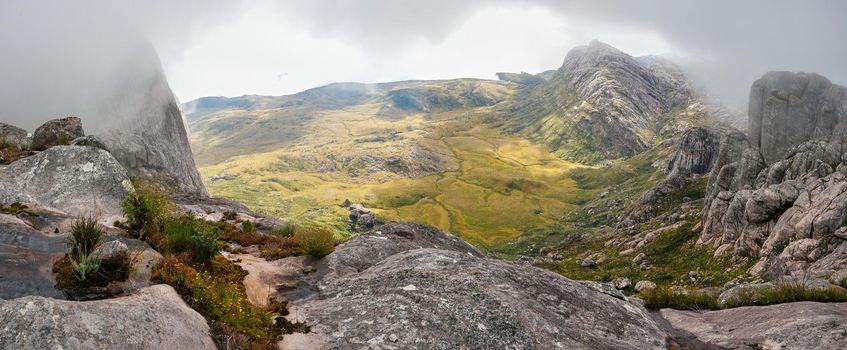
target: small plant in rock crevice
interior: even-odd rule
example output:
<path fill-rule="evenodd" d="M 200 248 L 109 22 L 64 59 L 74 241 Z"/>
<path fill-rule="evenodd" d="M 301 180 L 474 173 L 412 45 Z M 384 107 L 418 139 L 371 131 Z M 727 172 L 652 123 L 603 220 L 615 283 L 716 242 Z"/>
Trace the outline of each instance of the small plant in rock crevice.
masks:
<path fill-rule="evenodd" d="M 122 205 L 122 210 L 124 215 L 127 219 L 127 226 L 132 230 L 136 231 L 139 237 L 143 238 L 158 231 L 162 231 L 164 225 L 173 211 L 173 204 L 167 197 L 163 188 L 157 184 L 137 178 L 132 181 L 135 191 L 127 196 Z"/>

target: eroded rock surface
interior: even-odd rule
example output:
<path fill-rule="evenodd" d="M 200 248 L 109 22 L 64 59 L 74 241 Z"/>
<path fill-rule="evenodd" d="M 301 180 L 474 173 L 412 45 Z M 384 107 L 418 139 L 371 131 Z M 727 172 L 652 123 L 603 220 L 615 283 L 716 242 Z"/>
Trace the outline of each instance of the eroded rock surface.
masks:
<path fill-rule="evenodd" d="M 666 309 L 661 310 L 661 314 L 675 328 L 691 333 L 700 341 L 730 349 L 799 349 L 840 350 L 847 344 L 847 303 L 829 303 L 800 302 L 757 307 L 745 307 L 716 311 L 701 312 Z"/>
<path fill-rule="evenodd" d="M 377 228 L 354 238 L 339 247 L 326 259 L 329 271 L 318 283 L 319 292 L 312 300 L 291 303 L 298 316 L 313 326 L 305 344 L 322 344 L 329 348 L 354 348 L 359 347 L 449 349 L 533 348 L 558 349 L 600 349 L 619 348 L 664 349 L 666 335 L 641 305 L 629 301 L 613 287 L 590 282 L 577 282 L 548 271 L 485 257 L 461 240 L 429 227 L 413 224 L 396 223 Z"/>
<path fill-rule="evenodd" d="M 12 125 L 0 122 L 0 142 L 6 142 L 14 145 L 20 147 L 26 143 L 27 143 L 27 134 L 26 130 L 17 127 Z"/>
<path fill-rule="evenodd" d="M 0 349 L 98 349 L 102 348 L 119 349 L 216 349 L 207 324 L 203 317 L 188 307 L 171 287 L 166 285 L 157 285 L 142 289 L 132 295 L 113 299 L 83 302 L 66 301 L 34 296 L 30 296 L 9 300 L 0 300 L 0 322 L 4 330 L 0 333 Z"/>
<path fill-rule="evenodd" d="M 55 146 L 33 156 L 22 159 L 5 166 L 0 166 L 0 203 L 8 204 L 13 202 L 30 203 L 55 208 L 72 215 L 104 217 L 120 215 L 121 204 L 131 186 L 126 170 L 107 152 L 97 148 L 78 146 Z"/>
<path fill-rule="evenodd" d="M 825 77 L 812 73 L 769 72 L 753 84 L 750 95 L 749 112 L 749 132 L 751 144 L 760 149 L 765 160 L 769 163 L 773 163 L 784 158 L 792 148 L 812 139 L 826 139 L 834 135 L 847 135 L 847 88 L 833 84 Z"/>

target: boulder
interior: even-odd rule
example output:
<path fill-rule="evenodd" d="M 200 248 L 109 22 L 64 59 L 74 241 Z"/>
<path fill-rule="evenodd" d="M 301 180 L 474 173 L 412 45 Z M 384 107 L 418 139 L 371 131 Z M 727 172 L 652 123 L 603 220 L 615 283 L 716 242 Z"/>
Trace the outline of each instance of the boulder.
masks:
<path fill-rule="evenodd" d="M 354 225 L 358 225 L 364 228 L 369 229 L 373 227 L 376 224 L 375 215 L 370 209 L 365 208 L 362 204 L 351 204 L 348 209 L 350 213 L 349 218 Z"/>
<path fill-rule="evenodd" d="M 616 279 L 612 281 L 612 285 L 615 286 L 616 289 L 621 290 L 626 289 L 632 286 L 631 280 L 628 278 L 622 277 L 624 278 L 616 278 Z"/>
<path fill-rule="evenodd" d="M 77 117 L 68 117 L 60 119 L 50 120 L 36 129 L 33 135 L 31 147 L 33 150 L 42 151 L 57 145 L 68 145 L 74 139 L 85 135 L 82 126 L 82 121 Z"/>
<path fill-rule="evenodd" d="M 636 292 L 640 292 L 657 288 L 657 287 L 656 283 L 650 281 L 644 280 L 640 280 L 642 281 L 637 282 L 634 288 Z"/>
<path fill-rule="evenodd" d="M 107 152 L 97 148 L 77 146 L 56 146 L 37 154 L 17 161 L 6 166 L 0 166 L 0 203 L 21 202 L 54 208 L 72 215 L 104 217 L 121 215 L 121 203 L 132 188 L 126 170 Z"/>
<path fill-rule="evenodd" d="M 101 261 L 101 266 L 118 267 L 126 266 L 129 262 L 130 257 L 129 254 L 129 249 L 126 244 L 119 241 L 110 241 L 98 245 L 94 250 L 92 254 L 93 256 Z"/>
<path fill-rule="evenodd" d="M 5 142 L 16 146 L 20 148 L 25 145 L 28 141 L 27 134 L 26 130 L 4 123 L 0 122 L 0 143 Z"/>
<path fill-rule="evenodd" d="M 309 344 L 320 344 L 326 348 L 415 348 L 438 349 L 536 348 L 542 344 L 548 349 L 589 348 L 593 349 L 616 348 L 665 349 L 667 336 L 641 305 L 631 302 L 609 285 L 575 282 L 555 273 L 533 267 L 485 257 L 464 242 L 428 226 L 398 223 L 382 226 L 362 234 L 339 246 L 327 257 L 329 268 L 346 273 L 326 273 L 317 283 L 319 294 L 303 301 L 292 300 L 289 305 L 312 329 Z"/>
<path fill-rule="evenodd" d="M 109 151 L 106 145 L 101 142 L 97 137 L 90 135 L 79 137 L 70 141 L 70 145 L 83 146 L 93 147 L 98 148 Z"/>
<path fill-rule="evenodd" d="M 685 311 L 666 309 L 660 311 L 662 317 L 666 319 L 673 328 L 690 333 L 698 340 L 713 346 L 730 349 L 802 349 L 841 350 L 847 341 L 847 303 L 830 303 L 799 302 L 756 307 L 742 307 L 717 311 Z"/>
<path fill-rule="evenodd" d="M 755 293 L 770 289 L 774 289 L 775 285 L 771 283 L 755 283 L 751 284 L 742 284 L 734 286 L 721 293 L 718 299 L 718 303 L 723 306 L 740 301 L 740 298 L 749 295 L 754 295 Z"/>
<path fill-rule="evenodd" d="M 133 295 L 113 299 L 83 302 L 58 300 L 44 297 L 30 296 L 9 300 L 0 300 L 0 323 L 5 328 L 0 334 L 0 349 L 152 349 L 165 347 L 177 349 L 217 349 L 210 335 L 210 330 L 204 318 L 186 305 L 175 291 L 168 285 L 157 285 L 141 289 Z"/>
<path fill-rule="evenodd" d="M 830 280 L 833 284 L 842 286 L 843 287 L 847 288 L 847 269 L 842 269 L 832 274 L 830 278 Z"/>

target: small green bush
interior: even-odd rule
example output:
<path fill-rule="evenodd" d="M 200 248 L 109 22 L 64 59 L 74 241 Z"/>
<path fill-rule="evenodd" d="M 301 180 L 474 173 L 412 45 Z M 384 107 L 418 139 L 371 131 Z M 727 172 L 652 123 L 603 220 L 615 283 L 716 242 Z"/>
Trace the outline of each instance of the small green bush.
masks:
<path fill-rule="evenodd" d="M 292 237 L 294 234 L 296 230 L 296 226 L 292 224 L 286 224 L 275 228 L 272 232 L 273 234 L 284 237 Z"/>
<path fill-rule="evenodd" d="M 255 227 L 253 223 L 249 221 L 245 221 L 243 222 L 242 223 L 242 231 L 246 233 L 251 233 L 255 232 Z"/>
<path fill-rule="evenodd" d="M 84 255 L 89 255 L 100 242 L 103 236 L 103 232 L 98 228 L 96 219 L 88 217 L 76 219 L 71 226 L 71 231 L 70 244 L 73 251 L 79 259 Z"/>
<path fill-rule="evenodd" d="M 163 247 L 166 252 L 177 254 L 183 252 L 187 252 L 191 253 L 195 262 L 203 263 L 208 261 L 218 252 L 217 239 L 217 233 L 214 227 L 203 222 L 192 218 L 180 218 L 168 222 L 165 226 Z"/>
<path fill-rule="evenodd" d="M 162 229 L 162 226 L 171 215 L 173 210 L 173 203 L 169 200 L 160 186 L 150 182 L 136 178 L 132 180 L 135 192 L 129 194 L 122 204 L 122 210 L 127 219 L 127 223 L 130 228 L 139 232 L 139 236 L 143 237 L 148 234 Z"/>
<path fill-rule="evenodd" d="M 293 240 L 298 243 L 302 254 L 307 254 L 317 258 L 321 258 L 329 254 L 334 250 L 335 242 L 333 232 L 325 228 L 314 226 L 300 226 L 294 231 Z"/>

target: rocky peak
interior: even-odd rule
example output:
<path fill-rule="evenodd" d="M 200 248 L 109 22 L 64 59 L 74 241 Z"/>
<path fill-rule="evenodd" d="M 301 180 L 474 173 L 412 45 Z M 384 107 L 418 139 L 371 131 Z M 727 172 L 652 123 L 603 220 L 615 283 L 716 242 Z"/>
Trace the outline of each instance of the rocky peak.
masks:
<path fill-rule="evenodd" d="M 751 145 L 760 149 L 766 163 L 771 164 L 784 158 L 791 148 L 813 139 L 828 139 L 834 136 L 841 137 L 847 136 L 847 88 L 832 83 L 825 77 L 812 73 L 797 73 L 780 71 L 767 73 L 753 84 L 750 94 L 748 127 Z"/>
<path fill-rule="evenodd" d="M 115 75 L 113 94 L 104 98 L 100 104 L 93 106 L 84 114 L 80 114 L 91 134 L 97 136 L 132 176 L 139 176 L 163 182 L 176 192 L 204 195 L 208 194 L 195 166 L 180 108 L 169 86 L 156 53 L 150 45 L 144 45 L 125 64 L 126 69 Z"/>
<path fill-rule="evenodd" d="M 633 156 L 650 148 L 665 130 L 680 130 L 681 111 L 694 100 L 690 84 L 678 67 L 666 60 L 655 56 L 635 58 L 607 44 L 595 40 L 588 45 L 574 48 L 567 55 L 562 65 L 550 79 L 542 83 L 527 87 L 529 97 L 518 102 L 508 118 L 516 130 L 543 143 L 566 158 L 591 163 L 603 160 Z"/>

